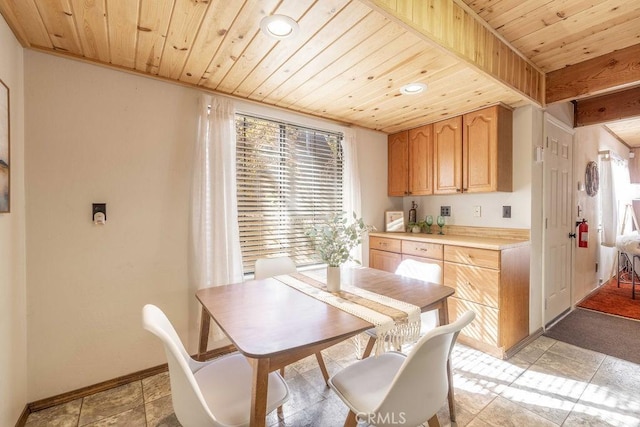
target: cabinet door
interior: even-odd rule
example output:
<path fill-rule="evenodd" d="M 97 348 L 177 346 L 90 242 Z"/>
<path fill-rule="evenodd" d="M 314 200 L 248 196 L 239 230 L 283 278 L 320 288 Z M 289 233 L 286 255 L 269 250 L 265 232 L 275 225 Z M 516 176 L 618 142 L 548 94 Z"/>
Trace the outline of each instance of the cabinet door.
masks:
<path fill-rule="evenodd" d="M 502 106 L 495 106 L 464 115 L 463 152 L 463 192 L 474 192 L 511 191 L 512 187 L 512 160 L 511 156 L 512 150 L 511 112 Z"/>
<path fill-rule="evenodd" d="M 433 126 L 430 124 L 418 128 L 409 130 L 408 138 L 409 166 L 408 187 L 410 195 L 428 195 L 433 194 Z"/>
<path fill-rule="evenodd" d="M 388 136 L 388 196 L 405 196 L 408 192 L 408 130 L 394 134 Z"/>
<path fill-rule="evenodd" d="M 434 140 L 434 194 L 454 194 L 462 191 L 462 116 L 458 116 L 450 119 L 435 123 L 433 128 Z"/>
<path fill-rule="evenodd" d="M 372 249 L 369 252 L 369 263 L 371 268 L 379 269 L 385 271 L 389 272 L 394 273 L 401 261 L 401 253 L 396 253 L 383 251 Z"/>

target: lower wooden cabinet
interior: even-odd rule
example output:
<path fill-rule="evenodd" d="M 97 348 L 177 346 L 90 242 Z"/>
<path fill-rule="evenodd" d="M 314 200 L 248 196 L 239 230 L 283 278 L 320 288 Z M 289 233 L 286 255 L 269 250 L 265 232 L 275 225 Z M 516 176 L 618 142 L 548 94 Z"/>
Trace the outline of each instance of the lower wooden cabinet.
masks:
<path fill-rule="evenodd" d="M 498 250 L 483 249 L 469 246 L 443 244 L 398 238 L 377 237 L 370 238 L 370 267 L 393 272 L 403 259 L 413 259 L 424 262 L 438 263 L 443 269 L 443 285 L 455 288 L 455 294 L 448 299 L 449 320 L 453 321 L 467 310 L 473 310 L 477 317 L 469 326 L 462 330 L 458 338 L 460 342 L 500 358 L 507 358 L 518 343 L 529 336 L 529 244 Z"/>
<path fill-rule="evenodd" d="M 510 357 L 509 350 L 529 335 L 529 245 L 497 251 L 457 246 L 445 246 L 444 257 L 444 285 L 454 288 L 456 292 L 448 301 L 450 319 L 455 319 L 468 310 L 473 310 L 477 316 L 473 323 L 462 330 L 458 338 L 461 343 L 469 345 L 500 358 Z"/>
<path fill-rule="evenodd" d="M 394 273 L 402 260 L 409 259 L 413 259 L 418 261 L 436 263 L 443 267 L 443 245 L 431 243 L 406 240 L 401 239 L 376 237 L 372 236 L 369 241 L 369 263 L 370 267 Z"/>
<path fill-rule="evenodd" d="M 398 266 L 402 260 L 402 255 L 398 253 L 390 252 L 379 250 L 371 249 L 369 253 L 369 259 L 370 267 L 373 268 L 389 272 L 395 272 Z"/>

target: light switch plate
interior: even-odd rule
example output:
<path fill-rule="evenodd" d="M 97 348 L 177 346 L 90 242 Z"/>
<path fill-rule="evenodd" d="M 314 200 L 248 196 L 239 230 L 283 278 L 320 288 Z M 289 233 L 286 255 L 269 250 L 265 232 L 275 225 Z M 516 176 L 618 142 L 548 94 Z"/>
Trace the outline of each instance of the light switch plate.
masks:
<path fill-rule="evenodd" d="M 481 217 L 481 206 L 474 206 L 473 215 L 475 217 Z"/>

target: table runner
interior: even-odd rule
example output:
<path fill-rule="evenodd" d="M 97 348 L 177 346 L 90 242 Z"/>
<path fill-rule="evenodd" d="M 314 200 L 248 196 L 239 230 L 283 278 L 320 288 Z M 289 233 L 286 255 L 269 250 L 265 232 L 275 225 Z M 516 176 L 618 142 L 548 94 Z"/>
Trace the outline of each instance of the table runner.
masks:
<path fill-rule="evenodd" d="M 327 292 L 325 283 L 299 273 L 277 276 L 275 279 L 304 293 L 317 299 L 374 324 L 378 340 L 378 345 L 376 349 L 376 354 L 391 349 L 397 349 L 403 344 L 413 342 L 419 337 L 421 323 L 420 316 L 420 308 L 414 305 L 352 286 L 342 286 L 341 291 L 334 293 Z"/>

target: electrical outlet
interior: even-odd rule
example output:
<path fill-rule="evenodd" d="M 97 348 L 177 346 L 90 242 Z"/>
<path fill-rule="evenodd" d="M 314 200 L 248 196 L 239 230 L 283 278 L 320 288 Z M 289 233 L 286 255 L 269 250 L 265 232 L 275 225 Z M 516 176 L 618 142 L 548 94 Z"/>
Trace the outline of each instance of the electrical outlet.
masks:
<path fill-rule="evenodd" d="M 451 207 L 449 206 L 441 206 L 440 215 L 441 216 L 451 216 Z"/>
<path fill-rule="evenodd" d="M 474 206 L 473 212 L 473 216 L 476 217 L 481 217 L 481 206 Z"/>
<path fill-rule="evenodd" d="M 503 206 L 503 218 L 511 218 L 511 206 Z"/>

